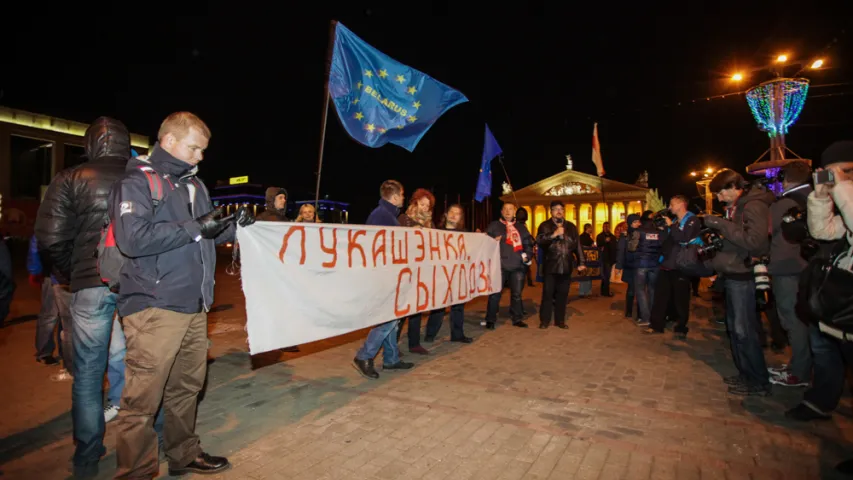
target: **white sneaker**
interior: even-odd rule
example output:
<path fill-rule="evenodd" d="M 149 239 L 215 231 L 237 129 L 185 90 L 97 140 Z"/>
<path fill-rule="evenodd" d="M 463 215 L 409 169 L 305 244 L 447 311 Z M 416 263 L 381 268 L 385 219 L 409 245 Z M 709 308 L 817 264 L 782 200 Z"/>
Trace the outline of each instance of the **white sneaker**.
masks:
<path fill-rule="evenodd" d="M 61 368 L 57 373 L 51 375 L 50 378 L 53 381 L 58 382 L 70 380 L 73 380 L 73 376 L 65 368 Z"/>
<path fill-rule="evenodd" d="M 105 423 L 109 423 L 111 421 L 116 418 L 121 407 L 108 403 L 104 406 L 104 413 Z"/>
<path fill-rule="evenodd" d="M 781 366 L 777 367 L 767 367 L 767 370 L 771 375 L 778 376 L 789 371 L 789 366 L 786 364 L 782 364 Z"/>

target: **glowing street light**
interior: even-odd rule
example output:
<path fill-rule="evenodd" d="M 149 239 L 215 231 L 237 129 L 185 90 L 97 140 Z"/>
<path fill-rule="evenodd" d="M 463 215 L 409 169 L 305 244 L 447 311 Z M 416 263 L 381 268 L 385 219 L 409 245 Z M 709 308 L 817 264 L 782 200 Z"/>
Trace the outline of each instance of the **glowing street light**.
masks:
<path fill-rule="evenodd" d="M 783 63 L 787 61 L 788 59 L 787 55 L 783 54 L 782 54 L 778 56 L 776 60 L 777 63 Z"/>
<path fill-rule="evenodd" d="M 824 63 L 824 60 L 822 59 L 817 59 L 811 64 L 810 68 L 814 69 L 818 69 L 822 67 Z"/>
<path fill-rule="evenodd" d="M 734 81 L 738 82 L 742 80 L 743 80 L 743 75 L 740 73 L 735 73 L 731 78 L 732 81 Z"/>
<path fill-rule="evenodd" d="M 710 167 L 709 167 L 706 169 L 706 173 L 709 174 L 713 173 L 714 170 Z"/>

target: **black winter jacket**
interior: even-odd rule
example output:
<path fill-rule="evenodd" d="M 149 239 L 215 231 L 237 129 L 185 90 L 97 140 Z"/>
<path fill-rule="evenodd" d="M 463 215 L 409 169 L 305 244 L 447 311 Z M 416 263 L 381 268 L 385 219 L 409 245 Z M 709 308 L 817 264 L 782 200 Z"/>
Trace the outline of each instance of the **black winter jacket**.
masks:
<path fill-rule="evenodd" d="M 124 175 L 124 170 L 130 156 L 130 137 L 127 129 L 120 121 L 101 116 L 88 128 L 85 135 L 85 150 L 88 161 L 60 172 L 52 181 L 39 208 L 35 226 L 35 233 L 41 250 L 46 251 L 63 283 L 69 280 L 72 293 L 87 288 L 104 286 L 97 270 L 95 254 L 102 230 L 108 219 L 108 198 L 113 184 Z"/>

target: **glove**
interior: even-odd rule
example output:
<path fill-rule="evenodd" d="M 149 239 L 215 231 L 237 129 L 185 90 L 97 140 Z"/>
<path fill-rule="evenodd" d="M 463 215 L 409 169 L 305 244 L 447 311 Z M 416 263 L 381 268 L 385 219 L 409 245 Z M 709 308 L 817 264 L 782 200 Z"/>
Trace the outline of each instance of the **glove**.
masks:
<path fill-rule="evenodd" d="M 206 239 L 212 239 L 219 235 L 228 225 L 228 220 L 222 221 L 222 211 L 221 207 L 215 209 L 209 213 L 198 218 L 196 220 L 200 228 L 202 237 Z"/>
<path fill-rule="evenodd" d="M 235 214 L 237 224 L 241 227 L 246 227 L 255 223 L 255 217 L 246 207 L 240 206 Z"/>
<path fill-rule="evenodd" d="M 39 288 L 43 285 L 44 276 L 40 274 L 37 275 L 31 274 L 29 276 L 29 281 L 30 285 L 34 287 Z"/>
<path fill-rule="evenodd" d="M 705 215 L 703 219 L 704 226 L 709 228 L 718 229 L 724 220 L 720 217 L 711 215 Z"/>

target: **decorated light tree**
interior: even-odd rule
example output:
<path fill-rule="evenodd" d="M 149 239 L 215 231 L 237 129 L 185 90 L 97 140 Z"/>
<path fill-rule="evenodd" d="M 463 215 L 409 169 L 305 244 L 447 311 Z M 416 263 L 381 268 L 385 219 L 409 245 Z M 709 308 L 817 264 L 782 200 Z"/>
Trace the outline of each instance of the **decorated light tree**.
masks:
<path fill-rule="evenodd" d="M 748 104 L 760 130 L 767 132 L 770 139 L 770 149 L 766 152 L 755 162 L 747 167 L 747 172 L 758 175 L 764 175 L 768 180 L 777 178 L 779 170 L 792 159 L 786 159 L 786 151 L 790 151 L 785 144 L 785 137 L 790 126 L 796 122 L 804 106 L 809 86 L 809 80 L 804 78 L 784 78 L 780 77 L 760 84 L 748 90 L 746 96 Z M 771 181 L 769 186 L 775 193 L 780 194 L 782 187 L 779 181 Z M 769 151 L 770 156 L 769 160 L 761 161 Z"/>

